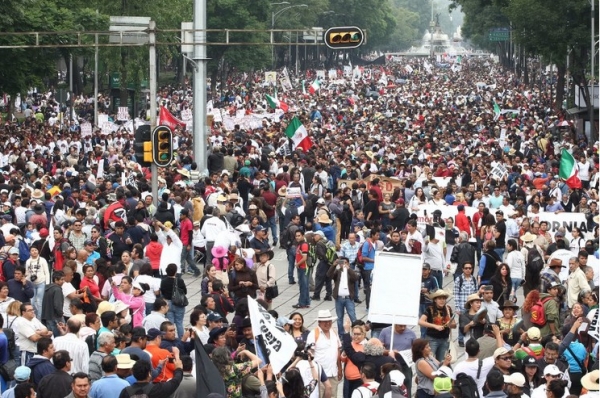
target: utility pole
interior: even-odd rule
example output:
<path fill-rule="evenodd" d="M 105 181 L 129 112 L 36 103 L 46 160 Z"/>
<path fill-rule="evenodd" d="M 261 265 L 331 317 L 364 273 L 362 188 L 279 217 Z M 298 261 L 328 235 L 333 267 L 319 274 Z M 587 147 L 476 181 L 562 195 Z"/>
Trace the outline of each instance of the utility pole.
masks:
<path fill-rule="evenodd" d="M 98 45 L 99 41 L 99 37 L 98 33 L 95 33 L 95 43 L 94 66 L 94 127 L 98 125 L 98 89 L 99 91 L 98 84 L 98 74 L 99 52 L 99 47 Z M 98 20 L 99 11 L 96 10 L 96 15 Z M 135 120 L 135 114 L 133 118 Z"/>
<path fill-rule="evenodd" d="M 156 22 L 150 19 L 148 32 L 149 52 L 149 74 L 150 118 L 151 131 L 156 127 L 157 117 L 157 104 L 156 100 L 157 96 L 157 82 L 156 59 Z M 152 196 L 156 206 L 158 203 L 158 167 L 154 161 L 151 166 L 151 178 Z"/>
<path fill-rule="evenodd" d="M 194 55 L 193 59 L 196 64 L 194 72 L 193 91 L 194 98 L 193 103 L 194 107 L 193 118 L 193 133 L 194 159 L 198 165 L 199 170 L 205 170 L 207 162 L 207 146 L 206 141 L 207 137 L 206 124 L 207 120 L 206 113 L 206 84 L 207 78 L 206 65 L 207 61 L 206 52 L 206 0 L 194 0 Z"/>

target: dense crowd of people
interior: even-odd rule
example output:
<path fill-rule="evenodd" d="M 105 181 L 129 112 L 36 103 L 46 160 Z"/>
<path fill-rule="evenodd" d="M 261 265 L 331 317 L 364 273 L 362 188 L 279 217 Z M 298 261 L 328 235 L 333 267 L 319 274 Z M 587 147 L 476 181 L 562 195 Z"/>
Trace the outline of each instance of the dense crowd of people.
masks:
<path fill-rule="evenodd" d="M 337 79 L 321 79 L 315 70 L 294 78 L 297 88 L 279 95 L 288 112 L 270 110 L 264 94 L 274 94 L 261 75 L 235 75 L 222 82 L 212 104 L 228 115 L 242 115 L 232 129 L 217 121 L 210 128 L 208 159 L 194 159 L 190 132 L 182 125 L 174 129 L 176 157 L 172 166 L 159 169 L 157 198 L 151 194 L 150 171 L 137 163 L 133 134 L 122 127 L 111 133 L 95 127 L 88 135 L 80 127 L 93 113 L 93 100 L 82 96 L 73 102 L 79 120 L 62 122 L 63 111 L 52 93 L 31 93 L 21 102 L 23 118 L 7 121 L 0 129 L 3 145 L 0 180 L 0 378 L 3 397 L 72 398 L 197 396 L 195 343 L 202 345 L 222 378 L 227 398 L 254 397 L 360 397 L 533 397 L 591 396 L 598 391 L 598 188 L 598 146 L 553 107 L 548 84 L 525 86 L 520 78 L 486 60 L 462 58 L 435 63 L 419 60 L 335 72 Z M 371 286 L 378 251 L 422 256 L 422 279 L 417 332 L 406 325 L 386 325 L 356 318 L 356 305 L 371 305 Z M 248 299 L 255 299 L 299 345 L 282 372 L 274 372 L 261 342 L 266 337 L 253 335 Z M 277 314 L 278 276 L 272 259 L 279 249 L 286 251 L 288 266 L 285 278 L 299 289 L 295 313 Z M 157 100 L 177 117 L 194 104 L 189 87 L 164 87 Z M 285 130 L 293 116 L 301 121 L 313 142 L 308 151 L 297 149 Z M 303 314 L 318 300 L 333 301 L 335 312 L 319 309 L 316 329 L 305 328 Z M 580 184 L 560 178 L 566 153 L 572 156 Z M 202 291 L 202 303 L 190 310 L 186 292 L 191 288 Z M 241 127 L 248 116 L 265 116 L 259 128 Z M 303 94 L 304 81 L 321 81 L 316 93 Z M 544 217 L 572 212 L 573 225 Z M 99 97 L 100 111 L 110 113 L 110 97 Z M 464 347 L 466 359 L 458 363 L 457 346 Z"/>

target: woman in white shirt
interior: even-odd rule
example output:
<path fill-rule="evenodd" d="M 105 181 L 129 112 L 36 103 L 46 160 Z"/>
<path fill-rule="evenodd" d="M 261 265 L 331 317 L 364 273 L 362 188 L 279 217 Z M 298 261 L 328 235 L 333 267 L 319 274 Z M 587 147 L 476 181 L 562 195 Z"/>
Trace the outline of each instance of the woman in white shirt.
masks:
<path fill-rule="evenodd" d="M 37 247 L 34 246 L 30 248 L 30 257 L 26 262 L 25 266 L 26 270 L 26 279 L 34 284 L 34 295 L 32 299 L 32 304 L 37 315 L 41 316 L 43 298 L 46 285 L 50 283 L 50 274 L 47 261 L 39 255 L 39 251 Z"/>
<path fill-rule="evenodd" d="M 147 316 L 152 312 L 154 303 L 157 297 L 160 296 L 160 289 L 161 279 L 153 277 L 153 270 L 149 262 L 146 262 L 140 267 L 138 276 L 135 278 L 135 282 L 148 284 L 147 285 L 151 287 L 143 294 L 145 305 L 145 312 Z"/>
<path fill-rule="evenodd" d="M 572 253 L 573 252 L 576 256 L 580 251 L 585 249 L 585 239 L 581 236 L 581 232 L 578 227 L 573 227 L 571 233 L 571 234 L 573 238 L 571 239 L 569 247 Z"/>
<path fill-rule="evenodd" d="M 525 260 L 523 255 L 518 249 L 518 242 L 514 239 L 509 239 L 506 244 L 507 254 L 505 259 L 505 263 L 509 266 L 510 272 L 510 276 L 512 284 L 511 298 L 516 296 L 516 291 L 521 285 L 525 277 L 525 269 L 526 271 Z"/>
<path fill-rule="evenodd" d="M 209 337 L 209 330 L 206 325 L 207 323 L 207 315 L 201 310 L 196 309 L 190 315 L 190 323 L 194 332 L 200 339 L 203 344 L 207 344 Z"/>

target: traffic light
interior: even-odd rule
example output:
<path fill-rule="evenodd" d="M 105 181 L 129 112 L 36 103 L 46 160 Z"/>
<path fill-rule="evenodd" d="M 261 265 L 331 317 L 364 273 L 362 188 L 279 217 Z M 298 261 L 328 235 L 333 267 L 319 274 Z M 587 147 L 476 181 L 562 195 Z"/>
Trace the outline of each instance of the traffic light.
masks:
<path fill-rule="evenodd" d="M 136 129 L 135 134 L 135 142 L 134 144 L 136 161 L 143 167 L 150 167 L 152 163 L 153 159 L 152 146 L 151 129 L 149 125 L 141 125 Z"/>
<path fill-rule="evenodd" d="M 166 126 L 157 126 L 152 133 L 152 146 L 154 163 L 159 167 L 166 167 L 173 161 L 173 146 L 172 133 L 171 129 Z"/>
<path fill-rule="evenodd" d="M 356 48 L 362 45 L 364 41 L 364 33 L 359 27 L 334 27 L 327 30 L 324 35 L 324 41 L 327 46 L 332 49 L 349 49 Z"/>

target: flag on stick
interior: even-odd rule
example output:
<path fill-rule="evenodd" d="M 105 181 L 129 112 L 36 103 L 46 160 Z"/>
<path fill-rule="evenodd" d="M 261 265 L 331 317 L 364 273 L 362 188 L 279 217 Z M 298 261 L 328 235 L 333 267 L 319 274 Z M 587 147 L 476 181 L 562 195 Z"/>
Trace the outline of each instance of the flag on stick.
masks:
<path fill-rule="evenodd" d="M 285 135 L 293 141 L 293 150 L 299 147 L 305 152 L 313 146 L 312 142 L 310 138 L 306 129 L 297 117 L 294 117 L 290 122 L 285 131 Z"/>
<path fill-rule="evenodd" d="M 578 188 L 582 188 L 582 183 L 578 175 L 578 167 L 573 157 L 567 150 L 563 148 L 561 153 L 561 157 L 559 169 L 559 176 L 564 179 L 567 185 L 572 189 Z"/>
<path fill-rule="evenodd" d="M 314 80 L 309 87 L 309 90 L 310 94 L 314 94 L 316 92 L 320 89 L 320 81 L 318 80 Z"/>
<path fill-rule="evenodd" d="M 276 109 L 277 108 L 281 109 L 285 112 L 288 112 L 289 108 L 289 106 L 285 103 L 279 100 L 278 100 L 277 96 L 273 97 L 269 95 L 266 95 L 266 98 L 269 105 L 272 109 Z"/>

